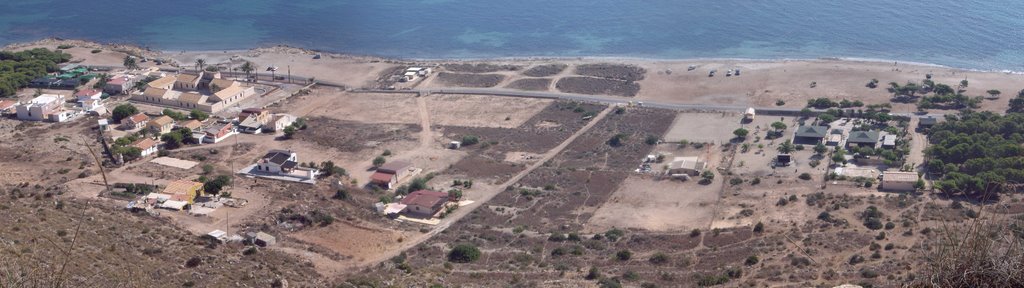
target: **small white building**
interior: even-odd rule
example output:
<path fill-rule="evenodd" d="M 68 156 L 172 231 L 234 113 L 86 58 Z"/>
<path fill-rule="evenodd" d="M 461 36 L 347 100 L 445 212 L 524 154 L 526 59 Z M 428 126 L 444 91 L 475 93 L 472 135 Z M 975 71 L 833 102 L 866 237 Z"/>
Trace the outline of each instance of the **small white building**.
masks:
<path fill-rule="evenodd" d="M 70 117 L 70 113 L 63 113 L 63 106 L 64 96 L 52 94 L 43 94 L 27 102 L 19 104 L 16 108 L 17 112 L 17 117 L 19 120 L 36 121 L 46 121 L 61 122 L 65 121 Z"/>
<path fill-rule="evenodd" d="M 292 124 L 296 120 L 295 116 L 287 114 L 274 114 L 269 122 L 264 127 L 265 130 L 274 131 L 282 131 L 288 126 Z"/>
<path fill-rule="evenodd" d="M 885 171 L 882 175 L 882 179 L 880 185 L 880 189 L 888 191 L 904 191 L 908 192 L 916 190 L 916 184 L 919 179 L 919 175 L 915 172 Z"/>
<path fill-rule="evenodd" d="M 319 174 L 318 170 L 306 167 L 299 167 L 297 154 L 291 151 L 281 150 L 271 150 L 257 161 L 254 171 L 261 174 L 274 174 L 284 176 L 301 178 L 305 180 L 315 180 L 315 176 Z"/>
<path fill-rule="evenodd" d="M 691 157 L 675 157 L 668 167 L 668 174 L 671 175 L 684 174 L 692 176 L 697 176 L 706 169 L 707 163 L 697 157 L 693 156 Z"/>

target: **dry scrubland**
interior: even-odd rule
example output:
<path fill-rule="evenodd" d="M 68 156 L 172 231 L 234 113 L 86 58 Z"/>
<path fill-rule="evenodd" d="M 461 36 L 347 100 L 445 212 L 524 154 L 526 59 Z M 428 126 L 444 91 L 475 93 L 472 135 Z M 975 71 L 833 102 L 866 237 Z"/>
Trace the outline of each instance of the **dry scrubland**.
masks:
<path fill-rule="evenodd" d="M 290 286 L 313 287 L 361 284 L 380 286 L 609 286 L 684 287 L 707 286 L 831 286 L 847 283 L 886 287 L 918 282 L 931 271 L 940 276 L 974 267 L 1000 267 L 989 260 L 1013 261 L 1016 251 L 986 250 L 983 234 L 1016 235 L 1015 225 L 966 235 L 965 245 L 949 245 L 948 238 L 979 222 L 1020 221 L 1024 208 L 1019 195 L 1006 195 L 997 204 L 982 206 L 929 192 L 914 194 L 885 193 L 847 181 L 825 181 L 827 165 L 811 166 L 817 156 L 809 149 L 794 152 L 794 166 L 771 168 L 782 139 L 766 139 L 772 121 L 787 123 L 786 136 L 805 118 L 764 116 L 743 124 L 736 113 L 686 113 L 636 107 L 610 108 L 603 105 L 505 97 L 355 93 L 332 87 L 318 87 L 267 108 L 307 118 L 308 127 L 287 140 L 276 135 L 241 135 L 222 143 L 172 150 L 169 156 L 201 163 L 188 171 L 140 161 L 121 167 L 107 166 L 108 181 L 164 184 L 174 179 L 224 175 L 251 163 L 269 149 L 295 149 L 303 163 L 331 161 L 349 173 L 325 178 L 313 186 L 237 177 L 229 192 L 250 202 L 243 208 L 222 208 L 207 218 L 166 211 L 155 217 L 122 211 L 127 198 L 100 194 L 103 181 L 84 145 L 95 147 L 95 116 L 63 124 L 32 123 L 0 118 L 0 166 L 0 194 L 11 199 L 0 206 L 0 273 L 10 275 L 2 285 L 49 286 L 60 277 L 69 286 Z M 966 76 L 971 82 L 965 93 L 981 95 L 987 88 L 1013 92 L 1024 86 L 1020 77 L 919 66 L 825 60 L 788 62 L 543 60 L 431 64 L 331 55 L 315 61 L 306 50 L 277 47 L 247 51 L 193 52 L 165 56 L 188 64 L 198 57 L 223 66 L 246 58 L 262 65 L 292 63 L 292 72 L 351 87 L 377 87 L 382 76 L 412 65 L 436 67 L 437 73 L 411 85 L 416 88 L 490 87 L 631 97 L 638 101 L 766 106 L 802 107 L 808 98 L 823 97 L 885 104 L 893 94 L 864 86 L 872 77 L 887 82 L 919 81 L 929 72 L 938 83 L 955 83 Z M 365 188 L 373 158 L 384 155 L 387 161 L 411 160 L 433 177 L 426 185 L 444 191 L 457 179 L 476 183 L 463 191 L 472 204 L 459 209 L 435 226 L 393 221 L 374 214 L 372 204 L 393 193 Z M 634 172 L 648 154 L 704 157 L 715 178 L 705 184 Z M 214 245 L 196 236 L 225 226 L 234 231 L 266 231 L 278 237 L 278 245 L 252 250 L 236 245 Z M 74 42 L 76 47 L 68 50 L 86 65 L 118 65 L 125 53 L 160 53 Z M 470 263 L 453 263 L 446 258 L 457 243 L 479 247 L 481 256 Z M 475 135 L 481 142 L 456 150 L 444 149 L 447 143 Z M 981 109 L 1003 110 L 1010 96 L 982 102 Z M 733 139 L 732 130 L 742 127 L 752 132 L 744 141 Z M 724 69 L 743 68 L 742 76 L 724 77 Z M 896 103 L 893 111 L 914 111 L 913 105 Z M 55 47 L 59 42 L 43 42 L 27 46 Z M 719 76 L 706 77 L 709 69 L 719 69 Z M 51 273 L 66 262 L 65 274 Z M 343 183 L 343 194 L 330 183 Z"/>

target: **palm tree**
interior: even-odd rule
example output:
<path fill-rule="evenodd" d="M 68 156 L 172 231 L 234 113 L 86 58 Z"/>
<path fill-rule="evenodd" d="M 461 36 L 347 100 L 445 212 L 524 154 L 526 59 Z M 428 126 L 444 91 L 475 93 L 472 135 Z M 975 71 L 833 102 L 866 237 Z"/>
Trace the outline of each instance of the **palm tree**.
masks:
<path fill-rule="evenodd" d="M 138 69 L 138 65 L 136 60 L 134 56 L 129 55 L 124 58 L 123 62 L 123 66 L 130 70 Z"/>
<path fill-rule="evenodd" d="M 205 59 L 199 58 L 200 59 L 196 59 L 195 66 L 196 64 L 196 73 L 197 73 L 201 72 L 201 68 L 202 70 L 206 65 L 205 66 L 206 62 Z"/>
<path fill-rule="evenodd" d="M 246 72 L 247 79 L 249 78 L 252 72 L 256 69 L 255 67 L 256 65 L 249 61 L 246 61 L 240 68 L 245 74 Z"/>

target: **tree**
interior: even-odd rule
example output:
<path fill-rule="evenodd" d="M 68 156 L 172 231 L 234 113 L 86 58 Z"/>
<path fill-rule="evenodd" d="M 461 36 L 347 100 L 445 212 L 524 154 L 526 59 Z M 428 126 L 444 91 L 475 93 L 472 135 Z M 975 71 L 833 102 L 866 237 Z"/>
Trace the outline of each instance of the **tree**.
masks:
<path fill-rule="evenodd" d="M 173 131 L 173 132 L 165 134 L 161 136 L 161 140 L 164 141 L 164 148 L 171 150 L 176 149 L 182 146 L 184 137 L 177 131 Z"/>
<path fill-rule="evenodd" d="M 824 144 L 819 142 L 813 149 L 816 154 L 821 155 L 827 152 L 827 148 Z"/>
<path fill-rule="evenodd" d="M 791 140 L 787 139 L 776 148 L 780 152 L 778 153 L 787 154 L 793 152 L 795 148 Z"/>
<path fill-rule="evenodd" d="M 463 191 L 459 189 L 450 189 L 448 192 L 448 196 L 450 200 L 458 200 L 462 198 L 463 196 Z"/>
<path fill-rule="evenodd" d="M 621 250 L 616 253 L 616 258 L 620 261 L 626 261 L 630 260 L 632 255 L 631 251 L 627 250 Z"/>
<path fill-rule="evenodd" d="M 381 156 L 378 156 L 372 160 L 372 165 L 375 167 L 379 167 L 384 164 L 385 164 L 386 160 L 385 158 Z"/>
<path fill-rule="evenodd" d="M 787 125 L 784 123 L 780 121 L 776 121 L 771 124 L 771 127 L 775 130 L 780 132 L 787 129 Z"/>
<path fill-rule="evenodd" d="M 247 61 L 239 68 L 246 74 L 247 79 L 251 77 L 251 73 L 255 71 L 256 70 L 256 66 L 253 62 Z"/>
<path fill-rule="evenodd" d="M 753 232 L 756 233 L 760 233 L 764 232 L 764 225 L 762 222 L 758 222 L 753 228 Z"/>
<path fill-rule="evenodd" d="M 198 73 L 202 71 L 202 70 L 206 65 L 206 60 L 202 58 L 199 58 L 195 60 L 195 67 L 196 73 Z"/>
<path fill-rule="evenodd" d="M 828 114 L 826 113 L 818 116 L 819 121 L 820 120 L 821 125 L 826 125 L 836 120 L 836 116 L 832 114 Z"/>
<path fill-rule="evenodd" d="M 846 162 L 845 156 L 843 150 L 839 150 L 837 149 L 833 154 L 831 158 L 832 161 L 837 164 L 841 164 L 839 163 L 845 164 Z"/>
<path fill-rule="evenodd" d="M 98 75 L 98 80 L 93 86 L 94 89 L 103 89 L 107 83 L 111 80 L 111 76 L 106 73 L 102 73 Z"/>
<path fill-rule="evenodd" d="M 1001 93 L 1001 91 L 1000 90 L 992 89 L 991 90 L 987 90 L 986 93 L 987 93 L 992 97 L 998 97 Z"/>
<path fill-rule="evenodd" d="M 122 104 L 115 107 L 115 108 L 112 112 L 112 118 L 115 122 L 119 122 L 123 119 L 139 113 L 139 111 L 136 107 L 131 104 Z"/>
<path fill-rule="evenodd" d="M 1009 100 L 1009 107 L 1006 113 L 1024 113 L 1024 90 L 1021 90 L 1016 98 Z"/>
<path fill-rule="evenodd" d="M 196 109 L 192 109 L 189 114 L 192 119 L 195 119 L 201 121 L 205 121 L 209 116 L 208 114 L 200 110 Z"/>
<path fill-rule="evenodd" d="M 139 67 L 137 63 L 136 57 L 129 55 L 123 59 L 123 65 L 126 69 L 133 70 L 138 69 Z"/>
<path fill-rule="evenodd" d="M 967 81 L 969 80 L 965 79 L 960 81 L 960 86 L 964 88 L 968 87 L 969 82 Z"/>
<path fill-rule="evenodd" d="M 225 187 L 231 185 L 231 177 L 226 175 L 219 175 L 213 179 L 205 182 L 203 187 L 205 192 L 215 195 L 219 194 Z"/>
<path fill-rule="evenodd" d="M 448 254 L 448 261 L 456 263 L 469 263 L 477 260 L 481 255 L 480 250 L 476 247 L 470 244 L 459 244 L 454 247 Z"/>
<path fill-rule="evenodd" d="M 739 128 L 735 130 L 734 129 L 733 133 L 737 138 L 742 139 L 746 137 L 749 133 L 749 131 L 743 128 Z"/>
<path fill-rule="evenodd" d="M 291 125 L 288 126 L 283 129 L 284 135 L 284 137 L 287 139 L 292 139 L 296 131 L 295 127 Z"/>

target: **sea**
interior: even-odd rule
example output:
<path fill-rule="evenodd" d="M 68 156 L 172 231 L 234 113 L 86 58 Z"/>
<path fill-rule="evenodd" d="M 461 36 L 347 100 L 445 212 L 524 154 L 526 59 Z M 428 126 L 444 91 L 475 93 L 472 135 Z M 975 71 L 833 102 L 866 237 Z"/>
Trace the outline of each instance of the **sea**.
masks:
<path fill-rule="evenodd" d="M 1 0 L 0 5 L 0 45 L 52 37 L 93 40 L 105 43 L 128 43 L 165 51 L 196 50 L 233 50 L 280 44 L 333 52 L 412 59 L 465 59 L 543 57 L 614 57 L 668 59 L 716 58 L 779 59 L 849 58 L 908 61 L 979 70 L 1024 71 L 1024 0 L 830 0 L 513 0 L 89 0 Z"/>

